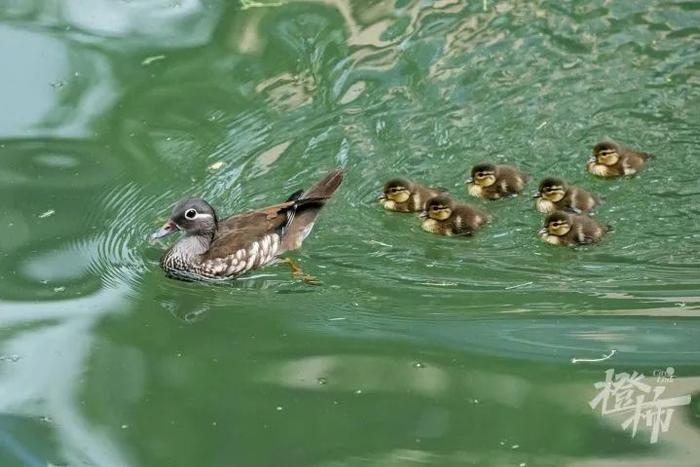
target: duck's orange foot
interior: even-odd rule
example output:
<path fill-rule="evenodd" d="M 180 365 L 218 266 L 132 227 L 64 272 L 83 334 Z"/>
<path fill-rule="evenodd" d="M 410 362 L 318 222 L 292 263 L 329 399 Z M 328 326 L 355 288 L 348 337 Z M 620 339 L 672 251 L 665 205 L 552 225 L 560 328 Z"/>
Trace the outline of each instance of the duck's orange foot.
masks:
<path fill-rule="evenodd" d="M 291 258 L 286 257 L 280 258 L 280 262 L 286 263 L 290 267 L 293 277 L 298 280 L 301 280 L 305 283 L 311 285 L 321 285 L 322 283 L 319 279 L 314 276 L 304 273 L 300 266 L 294 261 Z"/>

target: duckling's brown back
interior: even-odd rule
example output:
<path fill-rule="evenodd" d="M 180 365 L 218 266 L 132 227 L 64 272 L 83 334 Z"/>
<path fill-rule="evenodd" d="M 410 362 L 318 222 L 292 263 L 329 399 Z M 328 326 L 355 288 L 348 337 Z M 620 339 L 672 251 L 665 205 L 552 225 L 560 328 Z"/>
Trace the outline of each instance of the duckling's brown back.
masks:
<path fill-rule="evenodd" d="M 571 216 L 573 223 L 572 228 L 567 236 L 571 236 L 577 243 L 592 243 L 600 241 L 607 231 L 607 227 L 600 224 L 592 218 L 586 215 L 573 215 Z"/>

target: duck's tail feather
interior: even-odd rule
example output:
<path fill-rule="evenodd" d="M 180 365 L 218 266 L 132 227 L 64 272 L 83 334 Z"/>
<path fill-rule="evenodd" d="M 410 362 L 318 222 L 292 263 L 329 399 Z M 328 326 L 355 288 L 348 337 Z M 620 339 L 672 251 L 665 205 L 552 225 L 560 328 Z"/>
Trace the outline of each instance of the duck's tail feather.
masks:
<path fill-rule="evenodd" d="M 328 173 L 323 179 L 301 195 L 301 199 L 316 198 L 330 198 L 333 193 L 338 189 L 343 179 L 343 173 L 339 168 Z"/>
<path fill-rule="evenodd" d="M 281 247 L 281 251 L 287 251 L 296 249 L 300 247 L 303 241 L 310 232 L 313 227 L 316 217 L 325 203 L 339 187 L 343 179 L 343 174 L 341 170 L 337 169 L 328 174 L 320 181 L 308 190 L 302 193 L 296 192 L 290 197 L 289 201 L 296 201 L 293 209 L 294 213 L 288 223 L 282 238 Z"/>

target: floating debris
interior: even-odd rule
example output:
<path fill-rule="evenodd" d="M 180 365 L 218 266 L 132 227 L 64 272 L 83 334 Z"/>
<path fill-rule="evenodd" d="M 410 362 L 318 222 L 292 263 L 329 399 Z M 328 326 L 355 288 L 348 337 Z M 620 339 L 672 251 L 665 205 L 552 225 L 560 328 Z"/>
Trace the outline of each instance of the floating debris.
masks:
<path fill-rule="evenodd" d="M 278 411 L 282 411 L 284 410 L 283 406 L 277 406 L 276 409 Z"/>
<path fill-rule="evenodd" d="M 457 286 L 458 284 L 459 283 L 451 282 L 446 282 L 442 281 L 444 282 L 421 282 L 417 283 L 420 285 L 431 286 L 444 287 L 448 287 Z"/>
<path fill-rule="evenodd" d="M 509 290 L 518 288 L 533 284 L 533 281 L 528 281 L 530 282 L 527 282 L 519 284 L 512 286 L 506 287 L 505 290 Z"/>
<path fill-rule="evenodd" d="M 225 162 L 221 161 L 219 161 L 212 164 L 208 167 L 208 169 L 213 170 L 217 170 L 221 168 L 225 165 Z"/>
<path fill-rule="evenodd" d="M 159 61 L 164 59 L 167 57 L 164 55 L 156 55 L 154 56 L 150 56 L 144 59 L 141 63 L 142 65 L 147 66 L 157 61 Z"/>
<path fill-rule="evenodd" d="M 66 289 L 66 287 L 62 286 L 58 287 L 53 288 L 53 291 L 56 293 L 60 293 L 65 291 Z"/>
<path fill-rule="evenodd" d="M 317 383 L 320 385 L 326 385 L 328 381 L 327 380 L 327 379 L 323 377 L 319 377 L 318 379 L 317 377 Z"/>
<path fill-rule="evenodd" d="M 251 8 L 257 8 L 276 7 L 284 4 L 281 2 L 261 2 L 254 0 L 241 0 L 242 10 L 245 10 Z"/>
<path fill-rule="evenodd" d="M 602 354 L 604 355 L 600 358 L 589 359 L 583 358 L 573 358 L 571 359 L 571 363 L 575 364 L 581 362 L 601 362 L 610 359 L 616 353 L 616 349 L 612 349 L 608 355 Z"/>
<path fill-rule="evenodd" d="M 413 365 L 414 369 L 415 368 L 421 369 L 426 367 L 426 365 L 424 363 L 420 362 L 415 362 Z"/>
<path fill-rule="evenodd" d="M 392 245 L 375 240 L 364 240 L 363 242 L 367 244 L 379 245 L 382 246 L 386 247 L 393 248 L 393 245 Z"/>
<path fill-rule="evenodd" d="M 363 394 L 363 391 L 360 389 L 356 389 L 358 390 L 354 391 L 354 394 L 359 395 Z"/>
<path fill-rule="evenodd" d="M 124 430 L 130 427 L 128 426 L 130 425 L 124 424 L 122 424 L 121 427 L 122 430 Z"/>
<path fill-rule="evenodd" d="M 41 219 L 49 217 L 55 214 L 56 211 L 52 209 L 51 209 L 40 214 L 40 215 L 37 217 Z"/>

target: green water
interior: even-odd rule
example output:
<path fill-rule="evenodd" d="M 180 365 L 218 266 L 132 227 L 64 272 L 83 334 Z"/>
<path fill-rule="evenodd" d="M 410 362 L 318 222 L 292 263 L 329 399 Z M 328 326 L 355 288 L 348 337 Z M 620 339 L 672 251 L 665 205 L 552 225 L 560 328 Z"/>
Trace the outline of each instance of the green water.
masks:
<path fill-rule="evenodd" d="M 700 150 L 700 3 L 689 1 L 501 1 L 247 2 L 204 0 L 0 0 L 0 465 L 5 466 L 446 466 L 700 466 Z M 324 285 L 299 284 L 279 265 L 223 287 L 166 280 L 158 266 L 159 248 L 145 241 L 178 198 L 201 194 L 224 214 L 278 202 L 337 165 L 346 168 L 346 180 L 295 258 Z M 542 221 L 528 196 L 491 203 L 474 201 L 491 212 L 496 220 L 472 239 L 447 239 L 422 233 L 414 216 L 385 213 L 374 202 L 382 181 L 401 174 L 445 187 L 466 200 L 461 182 L 469 166 L 483 158 L 517 163 L 537 178 L 555 173 L 599 193 L 607 200 L 596 216 L 616 229 L 601 245 L 576 249 L 554 248 L 535 238 Z M 652 386 L 655 369 L 676 369 L 664 396 L 693 394 L 691 405 L 678 408 L 660 443 L 650 444 L 650 429 L 642 426 L 636 436 L 588 405 L 607 369 L 643 372 Z M 607 136 L 658 155 L 637 178 L 610 181 L 593 179 L 582 170 L 593 143 Z M 571 358 L 597 358 L 616 350 L 608 362 L 571 364 Z"/>

